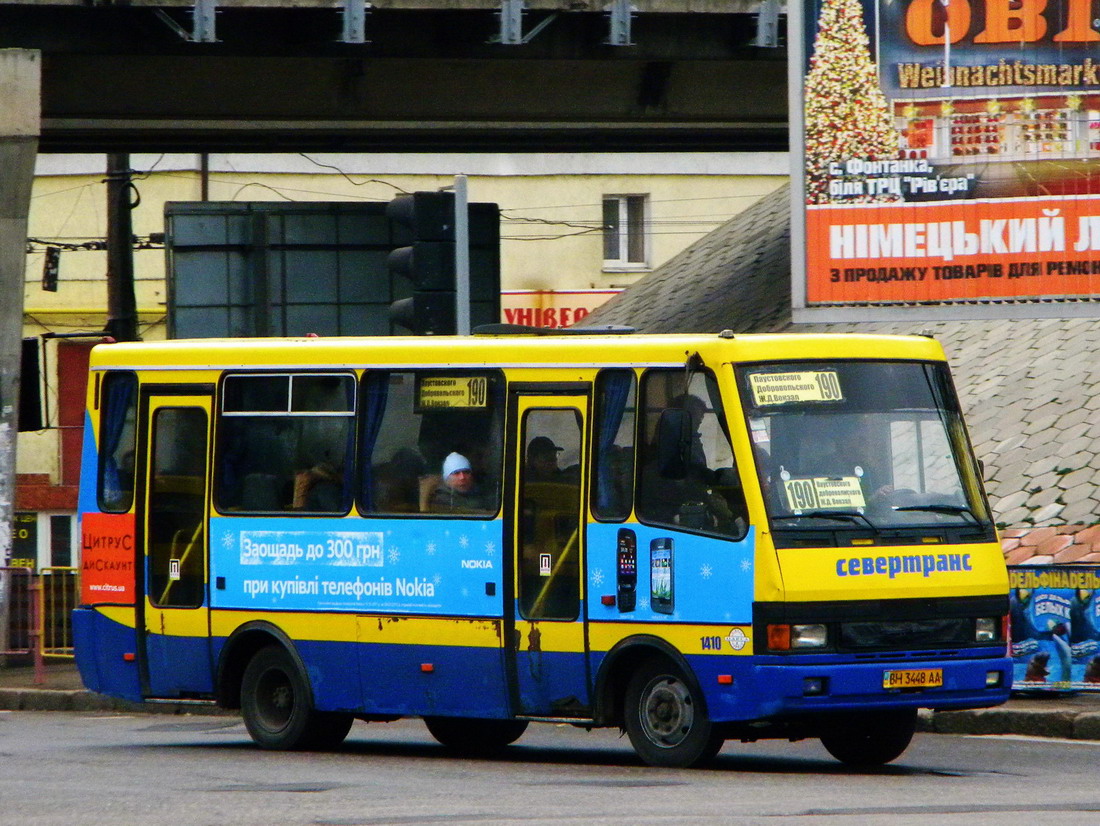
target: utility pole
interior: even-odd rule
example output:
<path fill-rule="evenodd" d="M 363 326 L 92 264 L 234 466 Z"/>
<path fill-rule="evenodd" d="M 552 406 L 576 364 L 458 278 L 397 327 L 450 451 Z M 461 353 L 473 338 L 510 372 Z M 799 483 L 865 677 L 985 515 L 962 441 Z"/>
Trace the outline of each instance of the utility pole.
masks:
<path fill-rule="evenodd" d="M 34 50 L 4 49 L 0 52 L 0 88 L 3 92 L 3 104 L 0 108 L 0 216 L 0 565 L 7 565 L 11 559 L 16 470 L 16 449 L 19 383 L 21 358 L 28 217 L 40 125 L 41 97 L 41 54 Z M 0 575 L 0 652 L 8 650 L 9 597 L 9 577 Z"/>
<path fill-rule="evenodd" d="M 107 315 L 106 332 L 117 341 L 138 341 L 137 312 L 134 284 L 132 212 L 139 202 L 131 199 L 137 193 L 131 181 L 129 153 L 112 153 L 107 156 Z"/>

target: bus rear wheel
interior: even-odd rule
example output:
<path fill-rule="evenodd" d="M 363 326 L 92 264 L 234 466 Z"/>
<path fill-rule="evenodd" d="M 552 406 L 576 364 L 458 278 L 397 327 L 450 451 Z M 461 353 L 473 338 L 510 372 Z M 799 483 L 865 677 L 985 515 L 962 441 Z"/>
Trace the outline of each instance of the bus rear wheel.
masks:
<path fill-rule="evenodd" d="M 625 693 L 625 718 L 624 725 L 632 745 L 641 759 L 649 765 L 667 767 L 689 767 L 708 761 L 716 756 L 724 744 L 724 739 L 707 716 L 701 697 L 679 668 L 665 661 L 653 660 L 642 665 L 631 678 Z"/>
<path fill-rule="evenodd" d="M 242 716 L 250 736 L 262 748 L 273 750 L 325 749 L 337 746 L 346 738 L 353 721 L 352 715 L 335 712 L 319 712 L 311 707 L 307 683 L 290 654 L 281 646 L 268 646 L 254 655 L 244 672 L 241 691 Z"/>
<path fill-rule="evenodd" d="M 424 721 L 429 732 L 439 743 L 452 750 L 467 754 L 491 754 L 499 751 L 519 739 L 527 728 L 528 722 L 524 720 L 501 720 L 447 717 L 425 717 Z"/>
<path fill-rule="evenodd" d="M 822 744 L 831 755 L 841 762 L 854 767 L 874 767 L 884 765 L 894 760 L 904 752 L 910 743 L 916 727 L 917 714 L 915 709 L 885 712 L 873 712 L 845 715 L 830 723 L 820 736 Z"/>

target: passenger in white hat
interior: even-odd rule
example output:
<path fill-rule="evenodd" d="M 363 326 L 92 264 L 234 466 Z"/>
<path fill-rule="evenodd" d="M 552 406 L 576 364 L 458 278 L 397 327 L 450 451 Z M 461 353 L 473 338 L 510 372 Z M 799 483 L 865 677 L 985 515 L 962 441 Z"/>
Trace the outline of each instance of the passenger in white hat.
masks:
<path fill-rule="evenodd" d="M 444 460 L 442 470 L 442 480 L 431 498 L 431 510 L 439 512 L 489 512 L 495 509 L 485 499 L 477 484 L 471 464 L 465 456 L 453 451 Z"/>

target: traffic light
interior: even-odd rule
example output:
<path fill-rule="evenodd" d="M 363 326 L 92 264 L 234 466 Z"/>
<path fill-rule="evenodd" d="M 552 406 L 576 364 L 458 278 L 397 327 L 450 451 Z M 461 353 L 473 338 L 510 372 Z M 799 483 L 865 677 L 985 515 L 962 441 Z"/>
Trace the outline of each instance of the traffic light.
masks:
<path fill-rule="evenodd" d="M 484 202 L 469 203 L 469 236 L 470 310 L 471 328 L 481 325 L 501 323 L 500 250 L 500 211 L 497 204 Z"/>
<path fill-rule="evenodd" d="M 397 197 L 386 206 L 386 215 L 395 227 L 395 237 L 406 244 L 391 251 L 386 261 L 390 273 L 411 282 L 412 295 L 393 302 L 390 309 L 391 320 L 417 334 L 452 334 L 456 333 L 455 310 L 455 273 L 454 194 L 449 192 L 417 192 Z M 399 284 L 394 283 L 395 294 L 402 292 Z"/>
<path fill-rule="evenodd" d="M 402 244 L 390 253 L 387 260 L 395 300 L 390 307 L 390 321 L 412 332 L 431 335 L 456 334 L 456 267 L 455 196 L 453 192 L 417 192 L 397 197 L 387 205 L 386 213 L 393 227 L 395 240 Z M 500 277 L 499 270 L 500 221 L 498 205 L 491 203 L 470 203 L 467 210 L 470 316 L 471 327 L 500 322 Z"/>

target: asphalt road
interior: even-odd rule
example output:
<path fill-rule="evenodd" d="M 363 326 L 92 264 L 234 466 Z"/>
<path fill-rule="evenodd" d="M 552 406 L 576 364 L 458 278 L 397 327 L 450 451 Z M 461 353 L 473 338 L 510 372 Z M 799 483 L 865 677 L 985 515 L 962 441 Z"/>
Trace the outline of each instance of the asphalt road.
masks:
<path fill-rule="evenodd" d="M 616 731 L 585 732 L 564 726 L 534 725 L 505 758 L 476 760 L 455 758 L 436 745 L 419 721 L 355 726 L 341 750 L 324 754 L 262 752 L 253 746 L 237 718 L 22 712 L 0 712 L 0 825 L 60 824 L 67 826 L 314 824 L 321 826 L 387 826 L 391 824 L 645 824 L 722 823 L 924 824 L 987 823 L 1067 824 L 1094 822 L 1100 807 L 1100 784 L 1095 783 L 1100 743 L 1020 738 L 918 734 L 911 748 L 893 765 L 871 772 L 854 772 L 833 761 L 817 742 L 728 744 L 710 769 L 662 770 L 642 766 Z"/>

